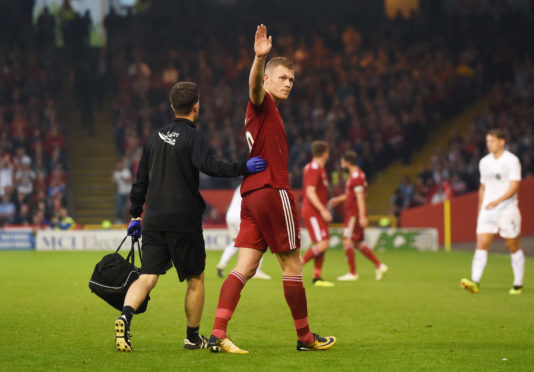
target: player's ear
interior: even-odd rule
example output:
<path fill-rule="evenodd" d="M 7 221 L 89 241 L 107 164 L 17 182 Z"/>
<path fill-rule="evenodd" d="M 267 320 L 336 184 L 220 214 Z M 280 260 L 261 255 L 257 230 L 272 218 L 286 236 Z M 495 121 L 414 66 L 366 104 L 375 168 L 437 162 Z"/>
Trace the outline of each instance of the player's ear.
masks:
<path fill-rule="evenodd" d="M 263 81 L 265 86 L 266 82 L 267 83 L 269 76 L 268 74 L 264 74 Z"/>

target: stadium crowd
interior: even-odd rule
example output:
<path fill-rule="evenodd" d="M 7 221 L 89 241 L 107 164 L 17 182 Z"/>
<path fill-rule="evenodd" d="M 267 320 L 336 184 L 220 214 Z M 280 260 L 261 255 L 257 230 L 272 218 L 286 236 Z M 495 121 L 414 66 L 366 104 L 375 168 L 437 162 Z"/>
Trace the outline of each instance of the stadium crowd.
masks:
<path fill-rule="evenodd" d="M 507 135 L 508 150 L 518 156 L 522 165 L 522 177 L 534 175 L 534 152 L 532 148 L 534 141 L 534 66 L 530 59 L 517 59 L 513 64 L 513 75 L 510 80 L 495 85 L 490 93 L 489 102 L 480 115 L 475 118 L 464 137 L 452 132 L 446 149 L 439 149 L 431 158 L 429 164 L 420 171 L 414 183 L 407 176 L 403 179 L 391 201 L 393 212 L 398 215 L 402 209 L 432 203 L 439 203 L 452 196 L 458 195 L 478 189 L 479 185 L 479 160 L 487 153 L 486 144 L 486 133 L 493 128 L 502 128 Z"/>
<path fill-rule="evenodd" d="M 3 7 L 12 6 L 8 11 L 2 8 L 2 27 L 15 27 L 17 32 L 0 33 L 0 226 L 7 224 L 34 225 L 43 227 L 60 224 L 67 214 L 66 209 L 66 145 L 63 133 L 63 125 L 58 108 L 58 94 L 61 86 L 58 65 L 57 51 L 53 43 L 53 28 L 48 27 L 46 22 L 41 22 L 36 25 L 32 24 L 33 1 L 20 1 L 7 5 L 2 3 Z"/>
<path fill-rule="evenodd" d="M 429 131 L 479 97 L 487 88 L 486 49 L 477 47 L 476 38 L 482 37 L 477 29 L 462 21 L 447 23 L 437 29 L 425 24 L 395 19 L 361 32 L 350 24 L 319 24 L 304 38 L 283 24 L 269 25 L 274 38 L 274 55 L 287 55 L 295 62 L 297 79 L 290 99 L 280 106 L 287 130 L 290 149 L 290 170 L 292 187 L 301 188 L 302 170 L 310 158 L 310 142 L 317 139 L 327 140 L 333 150 L 328 168 L 334 187 L 342 184 L 339 160 L 344 150 L 353 149 L 359 154 L 359 163 L 371 179 L 393 159 L 400 157 L 406 162 L 425 141 Z M 139 147 L 150 132 L 171 119 L 167 94 L 171 85 L 178 80 L 193 80 L 201 83 L 201 112 L 199 129 L 205 132 L 219 156 L 230 159 L 241 159 L 247 157 L 248 149 L 242 130 L 248 95 L 248 74 L 252 60 L 250 30 L 242 31 L 237 22 L 227 21 L 226 38 L 213 39 L 202 33 L 189 43 L 181 43 L 179 35 L 174 43 L 146 44 L 147 36 L 139 34 L 142 25 L 162 19 L 132 14 L 121 16 L 112 11 L 106 19 L 109 45 L 101 54 L 106 59 L 112 88 L 116 115 L 115 132 L 117 147 L 134 169 L 139 156 Z M 237 181 L 220 180 L 205 176 L 201 181 L 202 188 L 233 187 Z"/>
<path fill-rule="evenodd" d="M 206 2 L 152 2 L 150 6 L 120 14 L 112 8 L 104 20 L 107 46 L 89 49 L 90 14 L 76 14 L 68 0 L 64 1 L 57 15 L 51 15 L 46 8 L 32 24 L 33 0 L 0 3 L 0 30 L 19 30 L 0 33 L 0 117 L 1 191 L 0 218 L 2 222 L 48 224 L 66 205 L 66 159 L 63 124 L 57 110 L 60 83 L 58 66 L 64 65 L 72 74 L 82 122 L 92 135 L 94 107 L 110 102 L 115 114 L 114 135 L 123 163 L 135 175 L 143 141 L 152 131 L 172 119 L 167 92 L 176 81 L 198 81 L 201 92 L 201 111 L 199 129 L 204 132 L 220 157 L 234 160 L 247 158 L 248 148 L 242 131 L 248 96 L 248 74 L 253 58 L 251 32 L 259 20 L 238 15 L 250 13 L 247 2 L 238 3 L 243 9 L 206 8 Z M 311 16 L 294 9 L 303 22 L 276 22 L 275 6 L 264 11 L 275 44 L 271 56 L 284 55 L 294 60 L 297 80 L 290 99 L 279 107 L 287 129 L 290 152 L 291 187 L 301 188 L 303 167 L 310 159 L 310 142 L 319 139 L 326 140 L 332 150 L 327 168 L 333 188 L 342 188 L 344 182 L 339 163 L 341 154 L 350 149 L 357 151 L 359 164 L 370 180 L 394 159 L 400 158 L 406 163 L 436 127 L 488 92 L 495 82 L 511 80 L 511 57 L 522 45 L 520 35 L 528 34 L 531 27 L 519 14 L 507 17 L 450 17 L 438 22 L 416 14 L 411 20 L 382 18 L 380 22 L 361 20 L 357 22 L 336 12 Z M 403 182 L 393 201 L 397 209 L 428 202 L 431 186 L 428 176 Z M 463 171 L 449 171 L 451 188 L 458 193 L 476 187 L 476 178 Z M 201 175 L 201 188 L 234 188 L 239 181 L 219 179 Z M 442 154 L 436 154 L 436 161 L 425 172 L 438 185 L 443 184 L 433 176 L 445 166 L 458 167 L 442 161 Z M 502 84 L 493 90 L 505 95 L 510 99 L 510 85 Z M 456 139 L 449 145 L 453 159 L 457 154 L 461 139 Z M 207 221 L 221 220 L 220 212 L 207 210 Z M 478 131 L 468 141 L 479 141 Z M 314 24 L 303 34 L 302 26 Z M 181 14 L 177 23 L 174 14 Z"/>

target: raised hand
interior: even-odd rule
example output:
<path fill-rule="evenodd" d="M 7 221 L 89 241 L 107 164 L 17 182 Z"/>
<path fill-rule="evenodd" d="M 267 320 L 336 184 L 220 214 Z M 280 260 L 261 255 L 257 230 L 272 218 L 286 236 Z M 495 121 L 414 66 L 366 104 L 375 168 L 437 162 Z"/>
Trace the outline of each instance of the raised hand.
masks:
<path fill-rule="evenodd" d="M 265 25 L 262 24 L 258 26 L 256 31 L 255 36 L 254 50 L 257 57 L 263 57 L 267 55 L 270 51 L 272 47 L 272 36 L 267 37 L 267 29 Z"/>

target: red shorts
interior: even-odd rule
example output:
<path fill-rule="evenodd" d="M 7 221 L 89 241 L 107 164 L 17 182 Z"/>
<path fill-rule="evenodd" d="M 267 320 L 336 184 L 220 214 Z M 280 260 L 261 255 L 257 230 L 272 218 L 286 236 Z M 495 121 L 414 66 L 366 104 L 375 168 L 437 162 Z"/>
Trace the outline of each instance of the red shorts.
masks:
<path fill-rule="evenodd" d="M 280 253 L 300 248 L 300 230 L 299 221 L 295 204 L 292 194 L 286 190 L 267 187 L 250 192 L 243 197 L 241 207 L 241 219 L 240 230 L 235 243 L 235 247 L 250 248 L 265 251 L 268 246 L 273 253 Z"/>
<path fill-rule="evenodd" d="M 345 223 L 343 235 L 344 239 L 350 239 L 357 242 L 360 242 L 364 240 L 364 229 L 360 226 L 357 215 L 347 215 L 345 218 Z"/>
<path fill-rule="evenodd" d="M 329 233 L 328 224 L 322 217 L 319 213 L 311 214 L 306 213 L 305 215 L 303 212 L 303 217 L 305 224 L 307 230 L 313 243 L 318 243 L 324 240 L 329 239 Z"/>

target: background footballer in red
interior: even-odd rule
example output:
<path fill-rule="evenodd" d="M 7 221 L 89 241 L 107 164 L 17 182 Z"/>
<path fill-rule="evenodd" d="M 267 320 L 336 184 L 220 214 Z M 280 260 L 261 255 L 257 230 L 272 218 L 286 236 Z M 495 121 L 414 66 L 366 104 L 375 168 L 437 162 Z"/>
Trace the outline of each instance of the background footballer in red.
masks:
<path fill-rule="evenodd" d="M 323 280 L 321 276 L 322 268 L 324 261 L 324 254 L 329 246 L 329 236 L 328 223 L 332 221 L 332 214 L 327 210 L 328 194 L 328 177 L 325 169 L 325 165 L 329 158 L 329 149 L 328 144 L 324 141 L 314 141 L 311 145 L 313 159 L 305 166 L 303 176 L 303 183 L 304 195 L 302 207 L 302 215 L 313 244 L 307 251 L 302 258 L 303 265 L 314 258 L 314 272 L 313 285 L 318 286 L 332 287 L 333 283 Z"/>
<path fill-rule="evenodd" d="M 345 227 L 343 237 L 343 245 L 350 271 L 346 274 L 337 278 L 339 281 L 353 281 L 359 279 L 356 270 L 354 244 L 356 244 L 358 248 L 376 267 L 376 279 L 381 280 L 389 268 L 380 261 L 369 247 L 364 242 L 364 230 L 368 225 L 366 202 L 367 183 L 365 173 L 358 166 L 356 162 L 357 154 L 352 151 L 347 151 L 343 156 L 341 160 L 341 167 L 349 171 L 349 177 L 346 182 L 345 193 L 332 199 L 329 203 L 332 207 L 342 202 L 345 202 Z"/>

